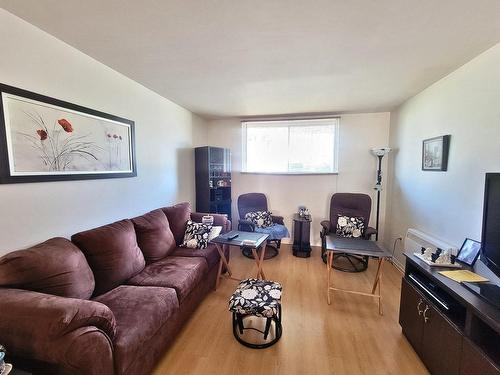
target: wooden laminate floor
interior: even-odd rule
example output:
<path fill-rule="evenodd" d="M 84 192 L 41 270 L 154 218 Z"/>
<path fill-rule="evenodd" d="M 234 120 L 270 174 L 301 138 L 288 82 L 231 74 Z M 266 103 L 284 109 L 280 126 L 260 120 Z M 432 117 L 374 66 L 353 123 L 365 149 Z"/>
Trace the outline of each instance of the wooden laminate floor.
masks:
<path fill-rule="evenodd" d="M 290 246 L 283 245 L 279 257 L 264 261 L 264 270 L 268 279 L 279 281 L 283 286 L 283 336 L 277 344 L 267 349 L 257 350 L 244 347 L 233 338 L 231 327 L 231 315 L 227 308 L 227 303 L 238 282 L 223 279 L 218 290 L 210 294 L 202 303 L 157 367 L 153 375 L 168 374 L 264 374 L 268 375 L 277 374 L 399 374 L 408 375 L 429 373 L 402 334 L 398 321 L 401 273 L 389 263 L 385 263 L 382 290 L 384 305 L 384 316 L 379 316 L 376 299 L 334 291 L 332 305 L 326 303 L 326 267 L 319 257 L 319 250 L 315 248 L 310 258 L 305 259 L 292 256 Z M 376 269 L 375 261 L 371 261 L 367 272 L 353 274 L 335 271 L 331 274 L 337 287 L 370 291 Z M 238 248 L 232 248 L 230 264 L 236 276 L 254 277 L 256 271 L 255 262 L 242 256 Z"/>

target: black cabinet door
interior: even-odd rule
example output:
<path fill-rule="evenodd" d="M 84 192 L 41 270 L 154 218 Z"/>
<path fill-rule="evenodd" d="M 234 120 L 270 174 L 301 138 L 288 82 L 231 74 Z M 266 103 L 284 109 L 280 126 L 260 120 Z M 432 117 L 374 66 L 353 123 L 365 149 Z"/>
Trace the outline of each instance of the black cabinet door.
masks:
<path fill-rule="evenodd" d="M 433 375 L 459 375 L 461 351 L 462 347 L 462 337 L 458 331 L 444 317 L 441 312 L 429 304 L 426 304 L 423 315 L 424 326 L 422 339 L 421 356 L 422 360 Z"/>
<path fill-rule="evenodd" d="M 460 367 L 460 375 L 474 375 L 478 374 L 485 375 L 500 375 L 500 369 L 494 364 L 472 343 L 466 338 L 463 339 L 461 362 Z"/>
<path fill-rule="evenodd" d="M 424 323 L 421 315 L 426 305 L 425 301 L 415 288 L 403 278 L 402 281 L 401 295 L 399 320 L 403 333 L 413 347 L 417 354 L 421 354 L 423 331 L 423 327 Z"/>

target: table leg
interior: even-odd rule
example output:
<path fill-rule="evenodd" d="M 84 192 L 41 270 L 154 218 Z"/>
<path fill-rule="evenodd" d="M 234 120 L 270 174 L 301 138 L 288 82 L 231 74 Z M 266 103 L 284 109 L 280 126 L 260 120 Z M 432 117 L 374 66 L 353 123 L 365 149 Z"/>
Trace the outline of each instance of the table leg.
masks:
<path fill-rule="evenodd" d="M 257 265 L 257 278 L 261 277 L 264 281 L 266 279 L 265 275 L 263 271 L 263 262 L 265 254 L 266 246 L 265 244 L 263 248 L 262 248 L 260 257 L 258 256 L 257 249 L 253 248 L 252 249 L 252 253 Z"/>
<path fill-rule="evenodd" d="M 232 276 L 232 272 L 225 256 L 223 251 L 221 247 L 218 243 L 216 243 L 216 247 L 219 254 L 220 255 L 220 259 L 223 263 L 226 268 L 227 272 L 228 272 L 229 276 Z"/>
<path fill-rule="evenodd" d="M 331 275 L 331 270 L 333 262 L 333 255 L 334 255 L 332 251 L 328 251 L 327 254 L 327 302 L 330 306 L 331 302 L 330 295 Z"/>
<path fill-rule="evenodd" d="M 378 266 L 377 271 L 372 290 L 372 294 L 375 294 L 378 285 L 378 290 L 377 297 L 378 295 L 379 313 L 381 315 L 383 315 L 382 301 L 381 290 L 382 277 L 383 269 L 384 258 L 379 258 Z"/>
<path fill-rule="evenodd" d="M 376 290 L 377 285 L 379 281 L 380 274 L 382 266 L 383 258 L 379 258 L 378 263 L 378 265 L 374 282 L 372 289 L 372 294 L 374 294 Z"/>
<path fill-rule="evenodd" d="M 379 314 L 382 315 L 383 315 L 382 298 L 381 291 L 382 279 L 382 275 L 380 275 L 379 283 L 378 287 L 378 291 L 379 299 L 378 297 L 379 303 Z"/>
<path fill-rule="evenodd" d="M 267 242 L 265 242 L 262 249 L 260 257 L 260 263 L 259 267 L 261 275 L 264 281 L 265 279 L 266 281 L 266 277 L 263 270 L 263 262 L 265 258 L 265 254 L 267 247 Z"/>
<path fill-rule="evenodd" d="M 216 248 L 220 256 L 218 271 L 218 272 L 216 280 L 215 290 L 217 289 L 219 285 L 220 279 L 222 276 L 222 269 L 224 264 L 230 277 L 232 276 L 232 273 L 222 248 L 218 243 L 215 244 Z"/>
<path fill-rule="evenodd" d="M 223 265 L 222 258 L 219 260 L 218 271 L 215 285 L 215 289 L 216 291 L 219 285 L 220 281 L 220 280 L 222 276 L 222 267 Z"/>

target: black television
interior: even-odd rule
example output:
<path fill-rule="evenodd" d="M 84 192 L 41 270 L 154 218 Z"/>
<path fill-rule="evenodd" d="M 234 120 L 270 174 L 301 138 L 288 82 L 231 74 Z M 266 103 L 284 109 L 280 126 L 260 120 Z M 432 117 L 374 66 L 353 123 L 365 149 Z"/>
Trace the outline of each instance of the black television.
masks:
<path fill-rule="evenodd" d="M 483 214 L 483 220 L 481 242 L 481 259 L 484 264 L 500 278 L 500 173 L 487 173 L 485 181 L 485 190 Z"/>

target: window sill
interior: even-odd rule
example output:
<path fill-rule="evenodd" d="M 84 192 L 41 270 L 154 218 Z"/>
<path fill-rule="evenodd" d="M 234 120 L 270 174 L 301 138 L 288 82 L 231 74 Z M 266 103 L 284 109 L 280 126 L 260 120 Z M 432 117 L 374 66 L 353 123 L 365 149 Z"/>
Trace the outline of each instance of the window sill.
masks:
<path fill-rule="evenodd" d="M 307 172 L 294 173 L 278 172 L 240 172 L 241 174 L 262 175 L 273 175 L 294 176 L 321 176 L 325 175 L 326 176 L 333 175 L 337 175 L 340 173 L 336 172 L 321 173 Z"/>

